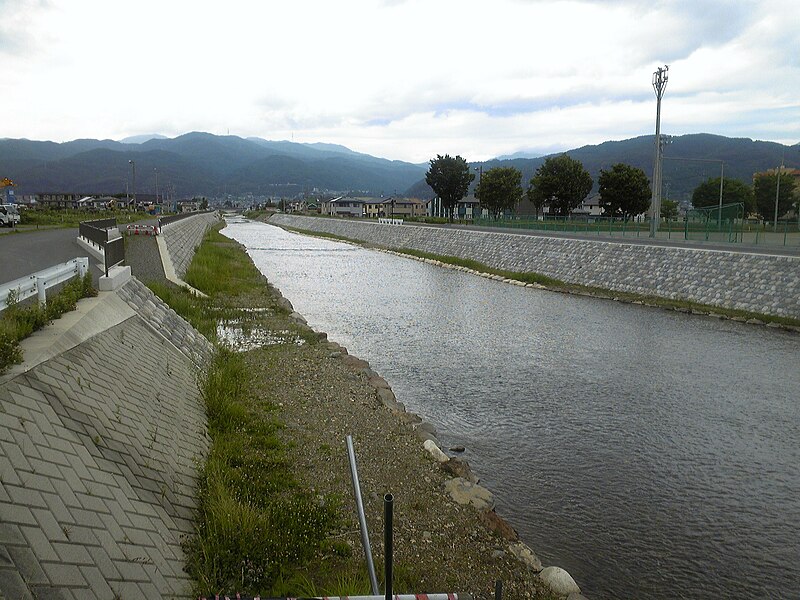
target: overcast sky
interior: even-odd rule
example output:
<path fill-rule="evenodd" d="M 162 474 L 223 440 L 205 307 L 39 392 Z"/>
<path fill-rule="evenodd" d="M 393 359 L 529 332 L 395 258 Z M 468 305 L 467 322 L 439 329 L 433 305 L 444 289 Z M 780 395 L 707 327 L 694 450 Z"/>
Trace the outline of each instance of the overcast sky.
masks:
<path fill-rule="evenodd" d="M 800 139 L 800 0 L 626 0 L 557 2 L 545 0 L 224 0 L 0 0 L 0 137 L 64 141 L 79 138 L 118 138 L 156 132 L 171 137 L 192 131 L 310 142 L 331 142 L 382 157 L 422 163 L 437 154 L 459 154 L 472 161 L 523 150 L 549 152 L 654 132 L 656 104 L 651 82 L 653 70 L 668 63 L 670 76 L 662 107 L 662 132 L 673 135 L 702 132 L 796 144 Z"/>

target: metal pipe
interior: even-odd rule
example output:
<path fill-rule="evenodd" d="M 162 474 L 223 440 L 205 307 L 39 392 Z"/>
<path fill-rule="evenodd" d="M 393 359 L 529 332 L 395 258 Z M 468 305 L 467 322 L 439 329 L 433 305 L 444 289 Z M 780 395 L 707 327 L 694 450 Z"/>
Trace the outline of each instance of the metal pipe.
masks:
<path fill-rule="evenodd" d="M 391 493 L 384 496 L 384 539 L 385 561 L 385 600 L 392 600 L 393 574 L 393 565 L 392 561 L 393 555 L 393 497 Z"/>
<path fill-rule="evenodd" d="M 360 528 L 362 544 L 365 554 L 372 593 L 377 596 L 380 592 L 375 571 L 369 539 L 367 525 L 363 505 L 359 481 L 353 444 L 351 435 L 347 435 L 346 438 L 348 455 L 353 486 Z"/>

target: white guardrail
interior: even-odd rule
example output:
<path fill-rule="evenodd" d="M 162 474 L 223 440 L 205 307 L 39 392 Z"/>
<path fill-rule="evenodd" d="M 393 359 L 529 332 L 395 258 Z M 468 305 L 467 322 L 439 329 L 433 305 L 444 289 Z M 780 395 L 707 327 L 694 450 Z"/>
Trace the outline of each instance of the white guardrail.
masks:
<path fill-rule="evenodd" d="M 83 277 L 89 268 L 89 257 L 79 257 L 62 264 L 56 265 L 19 279 L 0 285 L 0 311 L 6 309 L 9 293 L 16 291 L 16 301 L 22 301 L 37 295 L 40 304 L 46 304 L 46 289 L 67 281 L 73 277 L 78 276 Z"/>

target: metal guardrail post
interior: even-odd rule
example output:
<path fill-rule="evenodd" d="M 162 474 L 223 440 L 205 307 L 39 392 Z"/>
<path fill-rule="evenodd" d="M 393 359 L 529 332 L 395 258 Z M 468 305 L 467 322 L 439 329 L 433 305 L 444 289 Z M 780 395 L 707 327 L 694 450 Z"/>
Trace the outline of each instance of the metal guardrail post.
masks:
<path fill-rule="evenodd" d="M 364 511 L 353 445 L 352 436 L 347 434 L 346 438 L 348 455 L 353 486 L 360 528 L 362 545 L 364 550 L 371 587 L 373 595 L 379 595 L 379 588 L 375 571 Z"/>

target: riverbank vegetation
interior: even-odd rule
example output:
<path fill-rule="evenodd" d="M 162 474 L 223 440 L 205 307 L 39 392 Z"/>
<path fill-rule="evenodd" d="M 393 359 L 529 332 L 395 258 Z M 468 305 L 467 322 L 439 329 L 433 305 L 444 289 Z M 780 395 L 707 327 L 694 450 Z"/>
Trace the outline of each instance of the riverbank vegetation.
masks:
<path fill-rule="evenodd" d="M 23 358 L 19 345 L 21 341 L 69 311 L 75 310 L 78 300 L 87 297 L 93 296 L 97 293 L 92 284 L 91 274 L 87 273 L 83 278 L 73 278 L 63 286 L 61 290 L 48 296 L 45 306 L 35 303 L 18 303 L 16 295 L 11 292 L 7 301 L 8 306 L 0 315 L 0 373 L 4 372 L 12 365 L 21 362 Z"/>
<path fill-rule="evenodd" d="M 495 580 L 502 579 L 507 593 L 519 598 L 549 598 L 534 574 L 509 551 L 509 542 L 485 526 L 480 512 L 454 504 L 443 488 L 448 477 L 426 453 L 409 420 L 383 407 L 364 364 L 299 321 L 286 300 L 268 284 L 239 245 L 212 230 L 198 248 L 185 280 L 208 295 L 200 298 L 181 289 L 158 284 L 150 287 L 211 340 L 219 337 L 217 356 L 201 382 L 212 446 L 200 473 L 196 534 L 185 543 L 189 571 L 195 582 L 195 594 L 236 593 L 276 596 L 367 595 L 370 591 L 353 500 L 345 443 L 346 434 L 353 435 L 378 578 L 382 577 L 382 497 L 387 491 L 395 494 L 395 539 L 394 588 L 397 593 L 455 591 L 472 593 L 475 599 L 490 599 Z M 222 343 L 221 328 L 232 324 L 268 341 L 244 351 L 234 351 Z"/>

